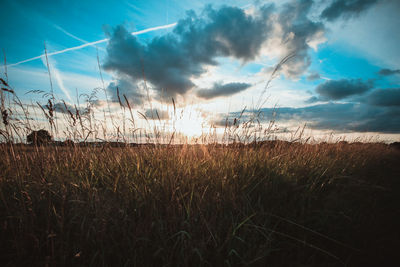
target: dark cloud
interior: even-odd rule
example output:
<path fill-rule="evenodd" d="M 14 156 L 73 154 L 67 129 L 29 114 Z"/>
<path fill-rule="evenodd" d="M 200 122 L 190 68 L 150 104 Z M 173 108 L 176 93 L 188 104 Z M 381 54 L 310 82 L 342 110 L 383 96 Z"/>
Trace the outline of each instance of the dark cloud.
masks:
<path fill-rule="evenodd" d="M 126 78 L 122 78 L 117 81 L 112 82 L 108 85 L 107 90 L 107 91 L 111 93 L 111 100 L 114 102 L 119 102 L 118 95 L 119 92 L 119 96 L 120 100 L 123 104 L 127 103 L 124 97 L 124 94 L 128 100 L 130 105 L 134 104 L 138 105 L 142 104 L 145 98 L 144 99 L 144 94 L 137 84 L 133 83 L 127 76 Z"/>
<path fill-rule="evenodd" d="M 399 75 L 400 73 L 400 69 L 393 70 L 391 69 L 382 69 L 377 73 L 380 75 L 384 76 L 397 75 L 395 74 Z"/>
<path fill-rule="evenodd" d="M 311 59 L 308 53 L 308 51 L 313 42 L 322 42 L 325 29 L 324 25 L 320 22 L 313 22 L 307 17 L 313 3 L 313 0 L 303 0 L 301 1 L 293 1 L 285 4 L 279 14 L 278 23 L 283 33 L 281 37 L 281 46 L 285 51 L 286 54 L 295 54 L 295 57 L 290 60 L 281 67 L 281 69 L 284 75 L 289 78 L 297 78 L 308 68 L 311 63 Z"/>
<path fill-rule="evenodd" d="M 320 75 L 318 74 L 320 73 L 311 73 L 311 74 L 307 76 L 307 80 L 309 81 L 313 81 L 321 79 Z"/>
<path fill-rule="evenodd" d="M 160 120 L 168 120 L 170 118 L 168 112 L 164 110 L 160 110 L 155 108 L 151 109 L 148 109 L 146 110 L 144 115 L 145 115 L 147 119 Z"/>
<path fill-rule="evenodd" d="M 309 127 L 317 129 L 343 131 L 366 132 L 375 132 L 396 133 L 400 132 L 400 110 L 396 110 L 385 108 L 375 107 L 363 104 L 353 103 L 342 104 L 334 103 L 327 103 L 329 104 L 319 105 L 291 110 L 287 110 L 285 115 L 287 119 L 294 116 L 297 120 L 310 121 Z M 278 110 L 277 112 L 279 117 L 280 110 Z"/>
<path fill-rule="evenodd" d="M 369 104 L 379 106 L 396 106 L 400 107 L 400 88 L 391 88 L 387 89 L 379 89 L 374 91 L 368 96 L 367 101 Z"/>
<path fill-rule="evenodd" d="M 210 89 L 201 89 L 197 91 L 197 96 L 201 98 L 207 99 L 211 99 L 217 97 L 225 96 L 229 96 L 240 92 L 245 90 L 251 86 L 251 84 L 247 83 L 229 83 L 227 84 L 215 83 L 213 87 Z"/>
<path fill-rule="evenodd" d="M 189 40 L 189 45 L 198 44 L 192 41 L 193 36 L 197 41 L 199 37 L 205 37 L 204 43 L 200 48 L 210 47 L 210 44 L 214 51 L 208 51 L 208 55 L 215 56 L 219 54 L 223 56 L 231 56 L 246 61 L 254 59 L 258 54 L 262 44 L 267 37 L 271 26 L 268 19 L 273 10 L 273 6 L 267 5 L 260 8 L 255 15 L 246 15 L 243 9 L 232 7 L 225 6 L 218 10 L 213 9 L 210 5 L 203 10 L 208 18 L 204 27 L 198 28 L 199 32 L 193 32 L 191 28 L 197 23 L 187 22 L 180 21 L 176 27 L 175 32 L 185 37 Z M 195 37 L 192 35 L 195 33 L 200 33 L 200 35 Z"/>
<path fill-rule="evenodd" d="M 329 21 L 333 21 L 341 18 L 345 18 L 346 19 L 357 16 L 362 12 L 366 10 L 379 1 L 377 0 L 333 0 L 331 4 L 326 8 L 325 8 L 321 14 L 321 18 L 325 19 Z"/>
<path fill-rule="evenodd" d="M 268 122 L 273 113 L 277 113 L 274 117 L 279 127 L 279 122 L 290 122 L 295 124 L 295 127 L 307 121 L 307 127 L 320 130 L 332 130 L 342 132 L 371 132 L 394 133 L 400 133 L 400 108 L 396 107 L 393 108 L 373 106 L 357 103 L 329 103 L 299 108 L 291 108 L 287 107 L 279 108 L 265 108 L 261 110 L 265 115 L 264 120 Z M 239 116 L 240 112 L 230 113 L 230 116 Z"/>
<path fill-rule="evenodd" d="M 310 104 L 315 103 L 319 101 L 321 101 L 317 96 L 313 96 L 311 97 L 304 102 Z"/>
<path fill-rule="evenodd" d="M 373 83 L 369 81 L 365 82 L 360 79 L 342 79 L 340 80 L 329 80 L 317 86 L 316 91 L 319 95 L 319 99 L 324 101 L 329 100 L 338 100 L 346 98 L 350 96 L 357 95 L 361 95 L 369 90 L 373 87 Z"/>
<path fill-rule="evenodd" d="M 255 59 L 261 53 L 261 49 L 271 45 L 280 51 L 278 56 L 284 57 L 290 54 L 296 54 L 293 58 L 281 66 L 280 70 L 286 77 L 297 78 L 307 69 L 311 62 L 308 52 L 310 47 L 314 47 L 321 39 L 325 30 L 322 23 L 310 21 L 307 15 L 313 3 L 313 0 L 304 0 L 288 3 L 278 10 L 272 5 L 263 5 L 253 12 L 247 13 L 241 8 L 224 6 L 218 9 L 208 6 L 199 14 L 192 11 L 187 12 L 186 17 L 178 21 L 177 25 L 172 32 L 154 38 L 145 43 L 129 33 L 121 26 L 117 27 L 111 35 L 107 48 L 107 57 L 103 66 L 107 70 L 114 71 L 118 77 L 130 78 L 133 92 L 137 89 L 133 85 L 140 81 L 147 80 L 150 89 L 157 95 L 173 96 L 183 95 L 196 87 L 192 80 L 201 76 L 206 71 L 205 66 L 210 65 L 214 66 L 218 65 L 217 57 L 231 57 L 245 63 Z M 108 88 L 112 91 L 115 85 Z"/>
<path fill-rule="evenodd" d="M 338 131 L 400 133 L 400 88 L 377 89 L 366 95 L 356 96 L 363 94 L 372 88 L 372 82 L 365 83 L 360 80 L 341 80 L 337 81 L 329 81 L 322 84 L 315 90 L 321 95 L 312 97 L 305 102 L 312 103 L 325 100 L 338 100 L 352 96 L 356 97 L 349 98 L 353 102 L 344 104 L 334 103 L 321 104 L 302 108 L 282 108 L 277 111 L 278 116 L 276 120 L 285 121 L 293 120 L 310 122 L 309 127 L 317 129 L 330 129 Z M 271 110 L 265 109 L 264 112 L 268 112 Z"/>
<path fill-rule="evenodd" d="M 67 103 L 62 102 L 58 102 L 53 105 L 52 109 L 57 112 L 67 114 L 70 112 L 73 114 L 76 114 L 76 108 L 73 106 Z M 47 104 L 42 106 L 45 109 L 49 110 L 49 106 Z"/>
<path fill-rule="evenodd" d="M 134 81 L 139 81 L 145 79 L 152 85 L 154 90 L 159 93 L 163 91 L 167 96 L 183 95 L 194 87 L 194 83 L 190 79 L 198 77 L 205 72 L 204 65 L 217 65 L 216 58 L 221 56 L 236 58 L 244 62 L 254 59 L 259 53 L 262 44 L 267 37 L 270 27 L 268 18 L 273 10 L 272 6 L 264 6 L 254 15 L 246 15 L 243 10 L 235 7 L 223 7 L 217 10 L 209 6 L 204 9 L 200 17 L 193 11 L 187 12 L 187 17 L 179 21 L 173 32 L 162 36 L 153 38 L 148 44 L 141 44 L 136 37 L 131 35 L 121 26 L 117 27 L 110 39 L 107 49 L 108 55 L 104 65 L 104 69 L 115 71 L 120 75 L 128 76 Z"/>

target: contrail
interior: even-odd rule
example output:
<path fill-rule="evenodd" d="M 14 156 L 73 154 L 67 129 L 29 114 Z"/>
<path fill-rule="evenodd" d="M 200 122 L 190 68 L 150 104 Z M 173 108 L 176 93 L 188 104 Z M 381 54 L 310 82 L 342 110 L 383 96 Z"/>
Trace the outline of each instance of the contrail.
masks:
<path fill-rule="evenodd" d="M 88 43 L 88 41 L 82 39 L 70 33 L 58 25 L 57 24 L 53 24 L 52 26 L 57 29 L 60 30 L 60 31 L 74 39 L 79 41 L 83 43 Z"/>
<path fill-rule="evenodd" d="M 50 67 L 52 72 L 55 77 L 57 84 L 61 90 L 68 99 L 70 102 L 74 102 L 73 101 L 69 93 L 69 91 L 65 86 L 63 82 L 63 80 L 61 76 L 61 72 L 57 69 L 54 63 L 53 63 L 51 67 Z"/>
<path fill-rule="evenodd" d="M 51 56 L 64 53 L 70 51 L 78 50 L 87 47 L 106 42 L 110 39 L 108 38 L 96 41 L 87 43 L 77 46 L 53 52 L 48 53 L 47 52 L 47 56 Z M 139 31 L 133 32 L 130 34 L 134 35 L 138 35 L 149 32 L 173 27 L 178 23 L 171 23 L 173 24 L 169 24 L 150 28 Z M 16 63 L 8 64 L 7 67 L 17 66 L 18 65 L 38 59 L 42 58 L 46 56 L 45 54 L 42 54 L 42 55 L 27 59 Z"/>

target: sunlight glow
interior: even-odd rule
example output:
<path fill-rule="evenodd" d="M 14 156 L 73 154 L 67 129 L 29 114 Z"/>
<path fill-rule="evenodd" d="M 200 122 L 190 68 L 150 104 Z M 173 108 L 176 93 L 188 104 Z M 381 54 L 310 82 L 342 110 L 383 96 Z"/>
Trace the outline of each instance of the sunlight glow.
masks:
<path fill-rule="evenodd" d="M 187 108 L 185 108 L 185 109 L 179 112 L 177 112 L 177 116 L 179 114 L 175 122 L 175 127 L 176 131 L 185 135 L 188 137 L 199 137 L 202 135 L 203 131 L 207 130 L 207 124 L 202 115 L 200 111 L 194 111 L 188 112 Z"/>

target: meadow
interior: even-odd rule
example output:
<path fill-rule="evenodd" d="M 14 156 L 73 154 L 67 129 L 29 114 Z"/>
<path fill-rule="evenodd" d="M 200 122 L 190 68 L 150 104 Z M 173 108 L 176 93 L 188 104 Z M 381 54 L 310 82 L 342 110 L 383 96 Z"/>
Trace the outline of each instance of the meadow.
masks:
<path fill-rule="evenodd" d="M 305 144 L 275 141 L 246 145 L 183 145 L 124 147 L 34 146 L 1 144 L 0 209 L 0 261 L 2 266 L 28 265 L 43 266 L 278 266 L 391 266 L 398 258 L 399 239 L 400 167 L 400 150 L 381 143 L 339 143 Z"/>

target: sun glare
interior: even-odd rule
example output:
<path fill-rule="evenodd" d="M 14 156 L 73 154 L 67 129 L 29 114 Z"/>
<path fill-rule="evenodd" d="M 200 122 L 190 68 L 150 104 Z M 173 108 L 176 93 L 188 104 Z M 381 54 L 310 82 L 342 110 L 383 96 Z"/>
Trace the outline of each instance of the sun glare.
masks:
<path fill-rule="evenodd" d="M 176 131 L 183 134 L 187 136 L 188 137 L 199 137 L 201 136 L 203 132 L 207 127 L 206 123 L 201 113 L 197 111 L 195 112 L 188 112 L 184 110 L 184 111 L 179 113 L 182 114 L 176 119 L 175 124 Z"/>

